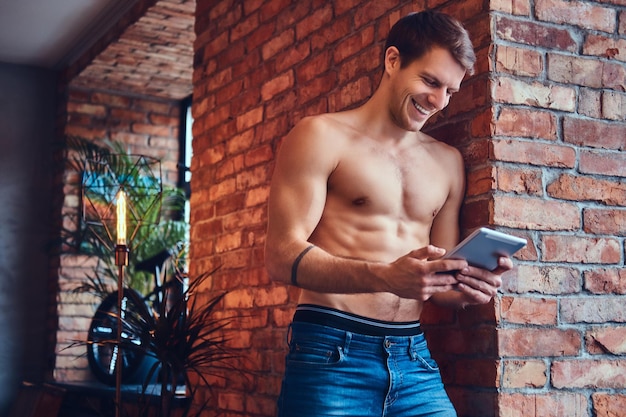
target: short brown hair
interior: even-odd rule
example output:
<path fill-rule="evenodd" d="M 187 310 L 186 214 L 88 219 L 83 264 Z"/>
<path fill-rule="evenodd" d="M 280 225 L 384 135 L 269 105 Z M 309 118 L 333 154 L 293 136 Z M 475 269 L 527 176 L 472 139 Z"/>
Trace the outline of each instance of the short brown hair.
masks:
<path fill-rule="evenodd" d="M 472 43 L 466 30 L 459 21 L 444 13 L 433 11 L 424 11 L 409 14 L 397 21 L 390 30 L 385 47 L 385 53 L 389 47 L 394 46 L 399 50 L 401 61 L 401 67 L 404 67 L 422 56 L 436 46 L 447 49 L 458 63 L 464 68 L 469 75 L 473 74 L 474 66 L 476 59 Z"/>

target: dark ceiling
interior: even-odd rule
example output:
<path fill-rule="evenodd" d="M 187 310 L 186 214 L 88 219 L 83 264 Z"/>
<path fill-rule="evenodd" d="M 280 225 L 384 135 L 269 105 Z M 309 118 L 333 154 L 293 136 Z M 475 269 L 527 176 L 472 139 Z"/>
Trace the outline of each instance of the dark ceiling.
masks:
<path fill-rule="evenodd" d="M 167 99 L 182 99 L 191 94 L 192 84 L 195 0 L 1 0 L 0 5 L 0 62 L 40 67 L 61 71 L 69 69 L 72 76 L 72 85 Z"/>

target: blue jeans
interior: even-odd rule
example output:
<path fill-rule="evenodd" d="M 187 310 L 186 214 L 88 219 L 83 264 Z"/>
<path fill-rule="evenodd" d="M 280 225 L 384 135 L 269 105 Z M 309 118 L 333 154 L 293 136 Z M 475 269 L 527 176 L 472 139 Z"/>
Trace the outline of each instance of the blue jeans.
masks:
<path fill-rule="evenodd" d="M 412 336 L 367 336 L 307 322 L 294 322 L 291 326 L 289 349 L 286 359 L 286 369 L 278 404 L 278 417 L 308 417 L 341 416 L 365 417 L 372 416 L 397 417 L 404 416 L 457 417 L 456 413 L 444 389 L 437 364 L 431 357 L 423 334 Z"/>

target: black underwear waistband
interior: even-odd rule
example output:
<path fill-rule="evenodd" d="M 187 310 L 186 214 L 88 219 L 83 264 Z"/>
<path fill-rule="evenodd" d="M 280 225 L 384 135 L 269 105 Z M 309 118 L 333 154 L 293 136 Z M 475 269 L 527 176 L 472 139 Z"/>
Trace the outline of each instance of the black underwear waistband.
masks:
<path fill-rule="evenodd" d="M 297 306 L 294 316 L 293 321 L 321 325 L 368 336 L 415 336 L 423 334 L 419 321 L 401 322 L 392 322 L 373 319 L 342 311 L 327 307 L 308 304 L 302 304 Z"/>

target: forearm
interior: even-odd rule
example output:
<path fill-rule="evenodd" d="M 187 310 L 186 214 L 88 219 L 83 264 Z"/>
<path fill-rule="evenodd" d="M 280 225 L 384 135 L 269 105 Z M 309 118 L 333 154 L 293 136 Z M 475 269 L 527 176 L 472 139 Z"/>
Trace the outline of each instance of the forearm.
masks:
<path fill-rule="evenodd" d="M 385 281 L 382 277 L 382 272 L 384 268 L 384 264 L 362 260 L 345 258 L 332 255 L 320 248 L 299 245 L 297 254 L 294 250 L 286 250 L 279 253 L 266 248 L 266 262 L 270 275 L 273 280 L 297 286 L 304 289 L 324 293 L 337 293 L 341 294 L 382 292 L 387 290 Z"/>

